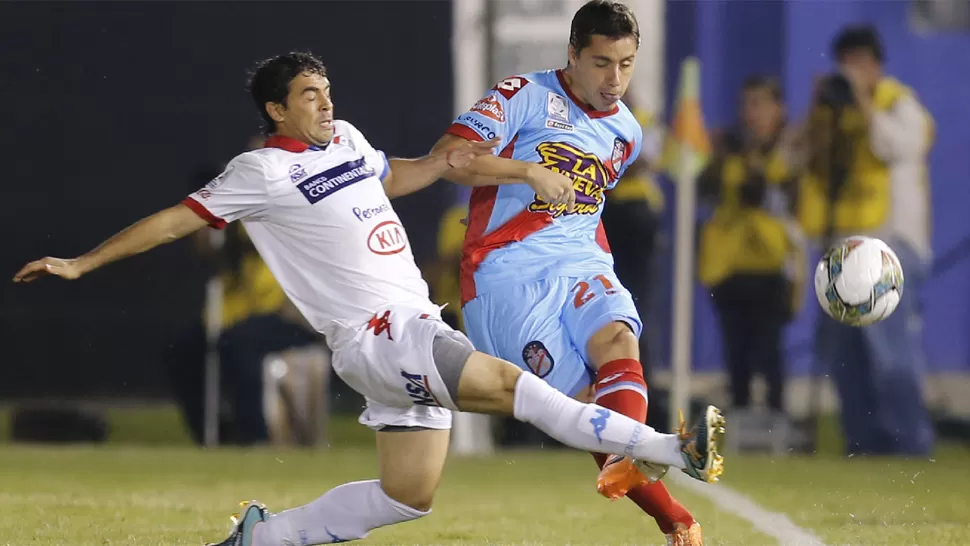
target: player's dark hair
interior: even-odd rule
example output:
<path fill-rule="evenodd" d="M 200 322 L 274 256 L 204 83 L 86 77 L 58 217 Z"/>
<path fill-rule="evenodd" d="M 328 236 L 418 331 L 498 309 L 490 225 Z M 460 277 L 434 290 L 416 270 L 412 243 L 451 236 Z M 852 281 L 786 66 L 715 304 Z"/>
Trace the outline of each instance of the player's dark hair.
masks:
<path fill-rule="evenodd" d="M 292 52 L 263 60 L 253 70 L 248 86 L 250 93 L 259 112 L 265 124 L 264 130 L 266 134 L 272 134 L 275 130 L 275 123 L 266 110 L 266 103 L 271 102 L 286 105 L 290 82 L 296 77 L 305 72 L 326 76 L 326 69 L 322 62 L 314 54 L 307 52 Z"/>
<path fill-rule="evenodd" d="M 590 45 L 593 35 L 602 35 L 612 40 L 616 40 L 632 36 L 636 38 L 638 48 L 640 43 L 640 34 L 638 22 L 629 7 L 619 2 L 603 0 L 591 0 L 581 7 L 575 14 L 572 20 L 569 43 L 578 55 L 581 50 Z"/>
<path fill-rule="evenodd" d="M 859 50 L 867 50 L 875 59 L 881 63 L 884 59 L 884 52 L 880 36 L 876 28 L 871 25 L 846 26 L 835 38 L 832 45 L 832 51 L 835 58 L 840 61 L 847 53 Z"/>

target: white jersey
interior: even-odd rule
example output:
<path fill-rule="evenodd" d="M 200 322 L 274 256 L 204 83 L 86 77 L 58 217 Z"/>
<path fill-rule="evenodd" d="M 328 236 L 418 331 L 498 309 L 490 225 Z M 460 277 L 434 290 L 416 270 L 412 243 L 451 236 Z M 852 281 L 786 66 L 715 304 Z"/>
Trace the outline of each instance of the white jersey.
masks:
<path fill-rule="evenodd" d="M 414 261 L 407 235 L 385 192 L 382 181 L 391 172 L 386 156 L 372 147 L 358 129 L 344 121 L 335 121 L 333 142 L 322 149 L 285 137 L 270 137 L 265 148 L 241 154 L 233 159 L 219 177 L 185 199 L 184 203 L 215 227 L 241 219 L 254 245 L 284 291 L 316 330 L 328 337 L 337 323 L 353 328 L 369 321 L 378 309 L 394 303 L 438 311 L 429 299 L 429 289 Z"/>

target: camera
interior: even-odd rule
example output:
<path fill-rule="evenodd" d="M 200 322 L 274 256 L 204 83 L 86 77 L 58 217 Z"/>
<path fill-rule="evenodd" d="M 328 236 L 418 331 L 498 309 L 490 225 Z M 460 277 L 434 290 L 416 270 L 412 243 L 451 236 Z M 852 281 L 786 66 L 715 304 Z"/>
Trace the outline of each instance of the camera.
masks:
<path fill-rule="evenodd" d="M 850 106 L 854 104 L 855 100 L 851 85 L 847 78 L 842 73 L 834 73 L 824 78 L 819 87 L 819 95 L 816 100 L 822 105 L 834 108 L 842 108 Z"/>

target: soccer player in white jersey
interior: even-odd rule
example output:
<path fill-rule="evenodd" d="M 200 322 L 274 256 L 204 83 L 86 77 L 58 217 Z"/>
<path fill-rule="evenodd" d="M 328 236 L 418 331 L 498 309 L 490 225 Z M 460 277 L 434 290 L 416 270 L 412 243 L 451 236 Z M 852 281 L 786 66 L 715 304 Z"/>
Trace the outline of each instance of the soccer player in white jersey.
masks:
<path fill-rule="evenodd" d="M 48 274 L 72 280 L 112 262 L 178 239 L 208 225 L 218 228 L 238 219 L 243 222 L 254 244 L 288 296 L 332 348 L 334 369 L 342 379 L 367 399 L 360 422 L 376 430 L 380 479 L 343 484 L 306 505 L 273 515 L 258 503 L 247 504 L 223 546 L 315 545 L 361 539 L 373 529 L 428 515 L 448 449 L 452 410 L 511 415 L 578 449 L 614 454 L 684 468 L 683 452 L 708 451 L 711 434 L 702 426 L 683 436 L 658 433 L 650 427 L 596 405 L 577 402 L 510 363 L 475 351 L 468 339 L 444 323 L 415 264 L 405 231 L 388 200 L 428 186 L 452 168 L 462 168 L 479 155 L 490 153 L 496 142 L 471 143 L 417 159 L 386 159 L 349 122 L 334 120 L 329 81 L 323 64 L 309 53 L 291 53 L 266 60 L 258 66 L 249 85 L 252 97 L 272 133 L 265 148 L 236 156 L 218 177 L 180 203 L 141 220 L 77 259 L 44 258 L 25 265 L 13 279 L 23 283 Z M 571 181 L 545 169 L 532 184 L 552 201 L 565 200 Z"/>

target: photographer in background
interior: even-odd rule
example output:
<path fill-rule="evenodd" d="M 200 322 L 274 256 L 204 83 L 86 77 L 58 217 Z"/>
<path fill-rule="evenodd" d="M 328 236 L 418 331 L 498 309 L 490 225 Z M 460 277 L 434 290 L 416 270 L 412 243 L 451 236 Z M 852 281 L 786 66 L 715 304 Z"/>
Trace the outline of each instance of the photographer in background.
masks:
<path fill-rule="evenodd" d="M 468 208 L 470 193 L 467 187 L 456 186 L 456 196 L 453 205 L 446 209 L 438 225 L 437 242 L 437 253 L 434 261 L 424 267 L 435 301 L 448 305 L 441 312 L 442 319 L 454 329 L 464 332 L 464 324 L 461 309 L 460 284 L 460 263 L 467 224 Z"/>
<path fill-rule="evenodd" d="M 805 266 L 803 240 L 793 216 L 796 187 L 785 138 L 785 108 L 780 84 L 773 78 L 756 76 L 747 79 L 742 90 L 739 126 L 728 131 L 716 144 L 714 158 L 699 178 L 699 197 L 714 205 L 714 214 L 701 230 L 699 265 L 699 279 L 711 292 L 719 319 L 725 362 L 729 371 L 732 406 L 736 411 L 750 407 L 750 385 L 755 373 L 760 373 L 768 384 L 768 408 L 778 415 L 784 414 L 785 363 L 783 357 L 783 329 L 794 315 L 800 302 Z"/>
<path fill-rule="evenodd" d="M 879 237 L 897 252 L 906 277 L 900 305 L 888 319 L 864 328 L 853 328 L 822 316 L 816 335 L 816 360 L 831 372 L 841 400 L 842 424 L 849 454 L 895 454 L 924 455 L 931 452 L 935 437 L 922 394 L 922 378 L 925 362 L 918 298 L 931 258 L 930 233 L 930 205 L 926 160 L 932 142 L 933 120 L 911 89 L 883 73 L 884 51 L 877 31 L 871 26 L 846 27 L 834 40 L 833 49 L 839 72 L 818 82 L 815 103 L 804 134 L 807 174 L 803 180 L 799 200 L 799 219 L 806 233 L 827 246 L 839 238 L 857 234 Z"/>

